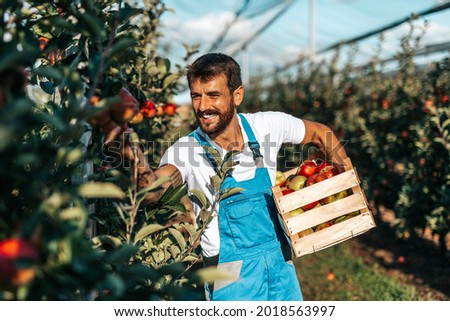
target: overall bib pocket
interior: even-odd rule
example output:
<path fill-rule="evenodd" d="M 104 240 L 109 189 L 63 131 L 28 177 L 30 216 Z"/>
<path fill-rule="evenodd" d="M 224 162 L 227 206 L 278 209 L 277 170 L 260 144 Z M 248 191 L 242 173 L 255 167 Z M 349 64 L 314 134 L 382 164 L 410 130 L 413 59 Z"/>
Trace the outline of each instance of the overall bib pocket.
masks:
<path fill-rule="evenodd" d="M 270 219 L 267 206 L 265 193 L 260 193 L 233 200 L 227 201 L 223 209 L 228 218 L 228 222 L 231 233 L 237 249 L 242 249 L 254 247 L 274 240 L 276 236 L 274 229 L 273 223 Z"/>

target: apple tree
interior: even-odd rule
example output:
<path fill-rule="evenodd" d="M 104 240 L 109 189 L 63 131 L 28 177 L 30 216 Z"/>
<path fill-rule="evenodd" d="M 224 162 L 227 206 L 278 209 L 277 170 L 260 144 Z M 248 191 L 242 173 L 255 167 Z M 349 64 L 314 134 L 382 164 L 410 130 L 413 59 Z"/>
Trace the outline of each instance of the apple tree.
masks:
<path fill-rule="evenodd" d="M 36 1 L 3 1 L 0 5 L 1 14 L 0 55 L 0 171 L 2 195 L 0 201 L 0 274 L 11 276 L 0 278 L 0 295 L 2 299 L 25 300 L 109 300 L 133 299 L 152 300 L 201 298 L 200 275 L 188 269 L 198 258 L 194 243 L 199 231 L 195 225 L 176 220 L 177 216 L 188 215 L 188 211 L 181 201 L 186 192 L 185 186 L 168 191 L 156 208 L 148 208 L 142 203 L 146 192 L 159 188 L 164 177 L 146 190 L 138 191 L 128 164 L 105 147 L 105 139 L 114 131 L 119 134 L 129 128 L 134 130 L 132 143 L 143 147 L 149 158 L 157 159 L 160 155 L 164 141 L 177 118 L 176 107 L 171 101 L 179 86 L 178 80 L 183 74 L 182 66 L 171 66 L 169 59 L 157 55 L 159 17 L 169 9 L 160 1 L 143 1 L 136 3 L 109 0 L 87 1 Z"/>

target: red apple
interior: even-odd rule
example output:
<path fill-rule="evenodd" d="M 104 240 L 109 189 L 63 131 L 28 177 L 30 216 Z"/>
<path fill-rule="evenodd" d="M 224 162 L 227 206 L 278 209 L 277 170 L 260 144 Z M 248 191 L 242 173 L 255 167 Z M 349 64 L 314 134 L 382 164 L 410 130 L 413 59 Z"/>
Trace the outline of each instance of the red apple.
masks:
<path fill-rule="evenodd" d="M 35 269 L 32 267 L 18 267 L 15 263 L 15 261 L 20 259 L 35 262 L 38 260 L 38 255 L 34 247 L 29 243 L 23 240 L 16 238 L 10 238 L 0 242 L 0 283 L 10 283 L 14 285 L 23 285 L 31 281 L 35 275 Z"/>
<path fill-rule="evenodd" d="M 139 103 L 133 95 L 124 87 L 122 87 L 117 94 L 120 99 L 120 101 L 111 105 L 111 117 L 113 121 L 120 124 L 122 123 L 126 123 L 132 120 L 139 111 Z"/>
<path fill-rule="evenodd" d="M 301 164 L 297 173 L 297 175 L 301 175 L 307 177 L 307 178 L 316 173 L 317 171 L 317 165 L 314 161 L 310 160 L 306 160 L 308 161 L 305 161 Z"/>
<path fill-rule="evenodd" d="M 163 107 L 164 111 L 165 114 L 169 116 L 173 116 L 176 112 L 176 105 L 173 103 L 169 103 L 167 104 Z"/>
<path fill-rule="evenodd" d="M 317 167 L 317 172 L 321 172 L 324 168 L 328 166 L 332 166 L 332 164 L 325 162 L 320 163 Z"/>
<path fill-rule="evenodd" d="M 305 211 L 307 211 L 313 208 L 317 207 L 321 205 L 319 202 L 320 201 L 313 201 L 313 202 L 306 205 L 302 206 L 302 209 Z"/>
<path fill-rule="evenodd" d="M 150 100 L 146 100 L 142 105 L 141 108 L 141 112 L 145 118 L 151 118 L 155 117 L 157 112 L 155 103 L 154 102 Z"/>
<path fill-rule="evenodd" d="M 313 174 L 312 176 L 308 177 L 307 182 L 306 180 L 305 186 L 310 186 L 314 184 L 315 182 L 315 178 L 317 174 Z"/>
<path fill-rule="evenodd" d="M 287 189 L 282 189 L 282 195 L 287 195 L 293 192 L 294 192 L 294 190 L 286 188 Z"/>
<path fill-rule="evenodd" d="M 319 173 L 322 174 L 323 174 L 328 178 L 332 177 L 338 174 L 339 174 L 339 172 L 333 165 L 329 165 L 322 168 Z"/>
<path fill-rule="evenodd" d="M 325 173 L 318 173 L 320 174 L 315 174 L 314 177 L 314 183 L 318 183 L 322 181 L 327 179 L 328 178 Z"/>
<path fill-rule="evenodd" d="M 329 221 L 322 223 L 318 225 L 314 228 L 315 233 L 316 232 L 331 226 L 333 225 L 333 222 L 332 221 Z"/>

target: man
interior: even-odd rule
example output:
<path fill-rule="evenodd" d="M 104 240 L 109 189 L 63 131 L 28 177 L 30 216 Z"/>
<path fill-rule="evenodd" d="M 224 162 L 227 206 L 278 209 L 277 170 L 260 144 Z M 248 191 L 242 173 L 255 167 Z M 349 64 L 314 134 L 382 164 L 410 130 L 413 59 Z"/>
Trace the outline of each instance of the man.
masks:
<path fill-rule="evenodd" d="M 178 140 L 164 154 L 159 168 L 155 171 L 151 170 L 140 152 L 138 161 L 146 166 L 139 166 L 139 187 L 146 187 L 158 177 L 167 175 L 174 186 L 187 182 L 188 190 L 197 189 L 203 192 L 212 204 L 214 196 L 210 184 L 210 177 L 215 175 L 216 164 L 205 146 L 212 147 L 223 157 L 228 151 L 235 150 L 240 151 L 235 158 L 238 163 L 233 169 L 232 174 L 223 181 L 222 188 L 241 187 L 242 191 L 219 202 L 218 211 L 201 237 L 201 248 L 206 265 L 214 265 L 234 276 L 233 280 L 216 282 L 212 285 L 206 285 L 207 298 L 213 300 L 302 300 L 301 289 L 289 254 L 284 251 L 287 241 L 280 225 L 272 198 L 271 188 L 274 184 L 278 151 L 283 143 L 314 143 L 321 147 L 336 162 L 345 158 L 346 154 L 338 140 L 327 126 L 317 123 L 299 119 L 281 112 L 261 112 L 253 114 L 237 114 L 237 108 L 242 102 L 244 95 L 239 65 L 231 57 L 218 53 L 209 53 L 199 58 L 188 67 L 187 76 L 194 111 L 199 127 L 191 134 Z M 163 189 L 148 196 L 148 202 L 156 202 L 163 193 Z M 200 207 L 192 203 L 198 219 Z"/>

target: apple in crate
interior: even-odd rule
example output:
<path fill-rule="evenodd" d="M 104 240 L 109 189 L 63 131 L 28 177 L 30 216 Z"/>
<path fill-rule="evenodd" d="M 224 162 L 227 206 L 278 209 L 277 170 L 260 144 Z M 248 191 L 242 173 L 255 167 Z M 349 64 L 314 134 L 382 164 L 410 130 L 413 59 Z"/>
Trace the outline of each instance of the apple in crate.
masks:
<path fill-rule="evenodd" d="M 309 177 L 316 173 L 318 168 L 316 163 L 314 161 L 310 160 L 306 160 L 301 164 L 297 173 L 297 175 L 306 176 L 304 177 Z"/>
<path fill-rule="evenodd" d="M 308 229 L 301 231 L 297 234 L 299 238 L 303 237 L 307 235 L 309 235 L 315 232 L 314 231 L 312 228 L 308 228 Z"/>
<path fill-rule="evenodd" d="M 315 233 L 316 232 L 331 226 L 333 225 L 333 222 L 332 221 L 329 221 L 322 223 L 318 225 L 314 228 Z"/>
<path fill-rule="evenodd" d="M 295 191 L 299 190 L 304 187 L 307 180 L 308 179 L 304 176 L 300 175 L 296 175 L 291 177 L 290 177 L 288 181 L 286 186 L 290 189 L 294 190 Z"/>
<path fill-rule="evenodd" d="M 286 182 L 286 178 L 283 172 L 277 170 L 276 173 L 276 179 L 275 184 L 281 187 L 285 186 Z"/>

